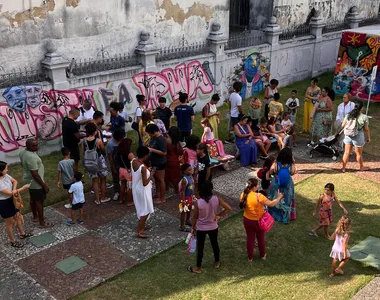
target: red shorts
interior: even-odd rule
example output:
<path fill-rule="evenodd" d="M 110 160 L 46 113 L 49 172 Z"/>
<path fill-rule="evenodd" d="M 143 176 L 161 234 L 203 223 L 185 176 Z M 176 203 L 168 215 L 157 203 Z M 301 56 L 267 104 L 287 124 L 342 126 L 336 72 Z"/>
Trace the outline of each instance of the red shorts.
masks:
<path fill-rule="evenodd" d="M 183 202 L 181 199 L 180 207 L 182 204 L 182 207 L 187 206 L 187 207 L 190 211 L 192 209 L 193 201 L 193 197 L 195 196 L 185 196 L 185 200 Z"/>

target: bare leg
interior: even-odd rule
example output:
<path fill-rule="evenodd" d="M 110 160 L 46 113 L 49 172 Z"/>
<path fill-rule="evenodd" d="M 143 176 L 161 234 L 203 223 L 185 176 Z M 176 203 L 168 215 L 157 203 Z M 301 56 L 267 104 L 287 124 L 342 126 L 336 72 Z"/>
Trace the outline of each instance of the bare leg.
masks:
<path fill-rule="evenodd" d="M 71 219 L 72 223 L 75 223 L 75 212 L 72 208 L 71 210 Z"/>
<path fill-rule="evenodd" d="M 106 177 L 100 177 L 99 180 L 100 180 L 100 184 L 101 198 L 103 201 L 106 197 Z"/>
<path fill-rule="evenodd" d="M 263 154 L 264 156 L 268 156 L 268 154 L 266 150 L 262 141 L 255 140 L 256 144 L 259 148 Z"/>
<path fill-rule="evenodd" d="M 147 219 L 149 215 L 149 214 L 145 216 L 141 216 L 139 221 L 138 224 L 137 231 L 137 235 L 144 235 L 145 224 Z"/>
<path fill-rule="evenodd" d="M 343 270 L 342 269 L 344 265 L 348 262 L 349 258 L 345 258 L 347 259 L 342 260 L 338 266 L 336 270 L 337 270 L 338 273 L 343 274 Z"/>
<path fill-rule="evenodd" d="M 325 225 L 319 225 L 313 229 L 312 228 L 312 232 L 316 235 L 318 234 L 316 232 L 324 226 Z"/>
<path fill-rule="evenodd" d="M 99 202 L 99 178 L 93 178 L 92 180 L 92 184 L 95 196 L 95 201 Z"/>
<path fill-rule="evenodd" d="M 74 164 L 73 169 L 74 173 L 78 172 L 78 167 L 79 161 L 75 161 Z"/>
<path fill-rule="evenodd" d="M 79 211 L 79 220 L 82 221 L 84 220 L 83 208 L 82 207 Z"/>
<path fill-rule="evenodd" d="M 335 271 L 336 264 L 338 260 L 334 258 L 333 258 L 332 262 L 331 269 L 330 277 L 332 277 L 336 274 Z"/>
<path fill-rule="evenodd" d="M 164 177 L 165 179 L 165 170 L 157 170 L 154 175 L 155 180 L 156 184 L 156 188 L 160 203 L 165 201 L 165 197 L 166 187 Z"/>
<path fill-rule="evenodd" d="M 36 202 L 36 207 L 39 221 L 40 225 L 41 226 L 45 226 L 44 213 L 44 201 L 39 200 L 37 201 Z"/>
<path fill-rule="evenodd" d="M 345 172 L 346 166 L 348 162 L 349 158 L 353 145 L 349 144 L 345 144 L 345 148 L 343 157 L 342 162 L 342 171 Z"/>
<path fill-rule="evenodd" d="M 183 228 L 185 224 L 185 217 L 186 213 L 185 212 L 181 212 L 180 215 L 180 227 Z"/>
<path fill-rule="evenodd" d="M 271 143 L 269 139 L 265 141 L 265 149 L 268 154 L 268 152 L 271 146 Z"/>
<path fill-rule="evenodd" d="M 328 238 L 329 238 L 329 233 L 328 232 L 329 226 L 328 225 L 324 225 L 323 228 L 325 237 Z"/>
<path fill-rule="evenodd" d="M 133 198 L 132 189 L 129 187 L 127 187 L 127 206 L 132 206 L 134 205 Z"/>
<path fill-rule="evenodd" d="M 14 218 L 12 217 L 5 219 L 6 232 L 11 242 L 14 242 L 15 240 L 14 236 L 13 231 Z"/>
<path fill-rule="evenodd" d="M 122 182 L 121 180 L 120 191 L 120 197 L 119 199 L 120 203 L 125 203 L 125 196 L 126 184 L 127 184 L 125 180 L 123 180 Z"/>
<path fill-rule="evenodd" d="M 36 201 L 34 200 L 30 200 L 30 204 L 32 212 L 33 218 L 33 220 L 38 220 L 37 210 L 36 205 Z"/>
<path fill-rule="evenodd" d="M 359 165 L 361 172 L 364 168 L 363 161 L 363 157 L 362 153 L 363 151 L 363 147 L 355 147 L 356 159 L 359 164 Z"/>

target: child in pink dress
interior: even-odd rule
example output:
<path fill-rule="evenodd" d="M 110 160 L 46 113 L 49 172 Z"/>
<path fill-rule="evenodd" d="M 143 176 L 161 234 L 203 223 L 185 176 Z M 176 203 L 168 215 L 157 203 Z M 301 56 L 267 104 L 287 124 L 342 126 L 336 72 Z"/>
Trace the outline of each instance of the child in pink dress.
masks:
<path fill-rule="evenodd" d="M 331 235 L 330 240 L 335 240 L 332 250 L 329 257 L 333 258 L 332 263 L 330 277 L 332 277 L 338 274 L 344 275 L 344 273 L 342 269 L 344 265 L 348 262 L 350 255 L 349 251 L 347 249 L 348 242 L 350 235 L 349 233 L 350 229 L 351 221 L 348 217 L 344 216 L 339 220 L 335 232 Z M 336 264 L 339 260 L 340 262 L 336 269 Z"/>

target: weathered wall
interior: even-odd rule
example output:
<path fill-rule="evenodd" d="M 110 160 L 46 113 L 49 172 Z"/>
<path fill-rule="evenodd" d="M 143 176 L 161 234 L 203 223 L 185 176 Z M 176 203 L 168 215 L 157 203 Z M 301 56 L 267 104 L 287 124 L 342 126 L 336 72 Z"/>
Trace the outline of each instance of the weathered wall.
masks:
<path fill-rule="evenodd" d="M 0 45 L 0 65 L 4 71 L 8 72 L 14 68 L 37 65 L 44 54 L 43 41 L 47 39 L 54 39 L 63 56 L 70 60 L 73 56 L 78 59 L 99 58 L 101 46 L 104 45 L 106 55 L 112 56 L 120 53 L 133 52 L 138 40 L 139 33 L 143 30 L 149 31 L 157 47 L 172 46 L 177 46 L 183 36 L 188 43 L 204 41 L 208 34 L 210 25 L 213 21 L 221 23 L 223 29 L 228 31 L 228 0 L 141 0 L 137 1 L 125 0 L 11 0 L 0 0 L 0 30 L 1 34 Z M 15 58 L 9 61 L 9 57 Z"/>
<path fill-rule="evenodd" d="M 260 1 L 252 0 L 250 2 L 250 29 L 262 29 L 266 27 L 270 18 L 273 14 L 273 0 L 264 0 Z"/>
<path fill-rule="evenodd" d="M 361 15 L 366 18 L 377 16 L 379 10 L 380 0 L 274 0 L 274 13 L 277 17 L 277 20 L 280 26 L 284 28 L 293 27 L 302 24 L 306 22 L 312 8 L 314 8 L 320 11 L 322 17 L 329 23 L 343 21 L 350 7 L 357 6 Z"/>

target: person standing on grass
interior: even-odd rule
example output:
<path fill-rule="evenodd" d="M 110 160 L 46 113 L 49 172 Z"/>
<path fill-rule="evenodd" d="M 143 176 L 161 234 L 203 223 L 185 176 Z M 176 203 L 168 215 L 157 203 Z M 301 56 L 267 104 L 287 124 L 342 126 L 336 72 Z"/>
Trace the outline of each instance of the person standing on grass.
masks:
<path fill-rule="evenodd" d="M 329 227 L 332 221 L 332 206 L 335 201 L 342 209 L 344 214 L 347 215 L 348 213 L 340 201 L 338 200 L 334 191 L 334 184 L 329 183 L 325 185 L 325 192 L 319 196 L 313 215 L 314 217 L 317 213 L 317 209 L 319 208 L 319 224 L 317 227 L 313 228 L 309 235 L 313 236 L 318 237 L 317 231 L 323 227 L 325 238 L 329 238 L 329 232 L 328 234 Z"/>
<path fill-rule="evenodd" d="M 228 103 L 229 105 L 230 111 L 231 127 L 234 128 L 234 127 L 240 120 L 243 115 L 242 101 L 242 97 L 240 95 L 241 90 L 243 86 L 242 82 L 235 82 L 233 85 L 234 92 L 230 95 Z"/>
<path fill-rule="evenodd" d="M 5 221 L 5 226 L 6 232 L 10 240 L 11 246 L 16 248 L 20 248 L 24 246 L 24 244 L 20 242 L 15 240 L 13 229 L 14 224 L 17 227 L 19 234 L 20 239 L 24 239 L 33 235 L 33 234 L 29 232 L 25 232 L 23 228 L 23 219 L 19 212 L 19 210 L 15 208 L 13 197 L 18 194 L 26 190 L 30 187 L 30 184 L 25 184 L 22 188 L 17 189 L 17 181 L 8 174 L 8 166 L 6 162 L 0 160 L 0 215 Z"/>
<path fill-rule="evenodd" d="M 318 79 L 316 78 L 312 78 L 310 87 L 307 88 L 305 95 L 304 111 L 303 126 L 303 131 L 300 133 L 309 133 L 310 129 L 312 125 L 312 120 L 310 117 L 313 111 L 315 103 L 318 101 L 321 94 L 321 90 L 318 86 Z"/>
<path fill-rule="evenodd" d="M 152 196 L 152 185 L 151 181 L 153 178 L 155 172 L 154 169 L 150 171 L 146 165 L 149 159 L 149 148 L 143 146 L 139 146 L 136 153 L 138 158 L 134 158 L 131 163 L 132 175 L 132 186 L 133 200 L 135 205 L 137 217 L 139 221 L 138 226 L 136 232 L 136 237 L 146 239 L 144 238 L 148 238 L 144 231 L 149 230 L 150 226 L 146 226 L 146 222 L 150 214 L 154 213 L 153 201 Z"/>
<path fill-rule="evenodd" d="M 168 136 L 166 139 L 167 147 L 167 151 L 166 160 L 167 158 L 165 173 L 165 182 L 167 190 L 171 183 L 177 195 L 179 190 L 178 185 L 181 179 L 181 167 L 179 157 L 183 155 L 183 149 L 181 143 L 180 144 L 181 133 L 178 127 L 172 126 L 168 132 Z"/>
<path fill-rule="evenodd" d="M 258 180 L 255 178 L 250 178 L 247 183 L 247 186 L 244 190 L 240 197 L 240 208 L 244 209 L 244 213 L 243 222 L 246 232 L 246 245 L 248 257 L 248 261 L 252 262 L 254 255 L 254 246 L 256 238 L 257 238 L 260 256 L 262 260 L 266 260 L 267 256 L 265 246 L 265 231 L 261 229 L 259 225 L 259 221 L 264 214 L 264 206 L 273 207 L 277 205 L 283 197 L 283 193 L 278 192 L 275 200 L 270 200 L 265 196 L 261 193 L 258 192 L 259 185 L 258 184 Z"/>
<path fill-rule="evenodd" d="M 269 109 L 268 116 L 269 119 L 273 117 L 277 118 L 275 119 L 279 119 L 281 118 L 284 111 L 282 103 L 280 103 L 280 95 L 279 93 L 275 93 L 273 96 L 273 100 L 269 103 L 268 108 Z"/>
<path fill-rule="evenodd" d="M 291 96 L 286 102 L 285 106 L 287 107 L 287 111 L 290 113 L 290 117 L 291 121 L 295 126 L 296 122 L 296 119 L 297 111 L 300 105 L 299 103 L 299 99 L 297 97 L 297 90 L 293 90 L 292 89 Z"/>
<path fill-rule="evenodd" d="M 149 146 L 151 167 L 152 166 L 155 171 L 154 175 L 157 192 L 158 199 L 155 204 L 165 203 L 165 195 L 166 191 L 165 178 L 166 156 L 167 152 L 166 140 L 160 132 L 158 126 L 154 124 L 151 124 L 146 127 L 146 132 L 149 134 L 150 138 Z"/>
<path fill-rule="evenodd" d="M 274 94 L 278 93 L 277 87 L 279 83 L 280 82 L 276 79 L 272 79 L 270 82 L 270 85 L 265 88 L 264 94 L 265 104 L 264 116 L 268 121 L 269 105 L 272 100 L 273 101 Z"/>
<path fill-rule="evenodd" d="M 78 164 L 80 159 L 79 146 L 80 139 L 86 137 L 80 133 L 78 125 L 76 122 L 80 114 L 79 108 L 73 108 L 69 111 L 69 115 L 63 119 L 62 124 L 62 128 L 63 146 L 68 148 L 70 152 L 72 158 L 75 162 L 74 167 L 74 171 L 78 171 Z"/>
<path fill-rule="evenodd" d="M 66 147 L 61 148 L 61 152 L 63 156 L 63 160 L 61 160 L 58 164 L 58 165 L 57 187 L 61 189 L 61 182 L 63 187 L 67 192 L 69 190 L 72 183 L 73 183 L 74 171 L 74 164 L 75 164 L 74 160 L 70 158 L 70 150 Z M 70 195 L 68 193 L 69 197 L 69 203 L 64 205 L 65 208 L 70 209 L 71 207 Z"/>
<path fill-rule="evenodd" d="M 177 121 L 177 125 L 178 127 L 181 131 L 181 139 L 182 143 L 184 141 L 186 137 L 190 136 L 192 131 L 192 122 L 194 121 L 195 117 L 194 111 L 193 107 L 187 105 L 188 99 L 188 94 L 180 92 L 179 95 L 179 101 L 182 103 L 176 107 L 174 111 L 175 118 Z"/>
<path fill-rule="evenodd" d="M 213 194 L 213 185 L 210 181 L 206 181 L 201 185 L 199 187 L 199 191 L 200 199 L 197 200 L 194 205 L 194 214 L 192 224 L 192 235 L 196 230 L 197 246 L 196 244 L 197 252 L 197 260 L 196 267 L 189 266 L 187 270 L 192 273 L 201 273 L 202 260 L 203 260 L 204 245 L 206 237 L 208 234 L 214 253 L 215 268 L 219 269 L 221 265 L 220 260 L 220 251 L 218 243 L 218 222 L 222 217 L 226 215 L 231 211 L 231 207 L 224 200 Z M 221 206 L 223 209 L 218 215 L 217 211 Z"/>
<path fill-rule="evenodd" d="M 164 124 L 167 132 L 169 129 L 172 125 L 172 112 L 167 106 L 166 108 L 166 103 L 167 101 L 165 97 L 160 97 L 158 101 L 159 102 L 159 106 L 156 108 L 156 112 L 158 119 L 160 119 Z"/>
<path fill-rule="evenodd" d="M 23 179 L 26 184 L 30 184 L 29 190 L 30 198 L 30 204 L 33 216 L 32 219 L 33 222 L 39 222 L 40 228 L 49 228 L 55 225 L 45 221 L 44 212 L 44 201 L 46 200 L 46 196 L 49 192 L 49 188 L 44 180 L 44 175 L 45 171 L 44 166 L 41 159 L 38 155 L 37 152 L 39 148 L 38 145 L 38 140 L 31 138 L 26 141 L 26 149 L 22 150 L 19 155 L 20 161 L 24 171 Z"/>
<path fill-rule="evenodd" d="M 213 129 L 213 132 L 215 139 L 219 139 L 218 126 L 220 122 L 220 112 L 217 111 L 217 107 L 216 106 L 220 98 L 218 94 L 214 94 L 211 99 L 209 103 L 206 104 L 202 110 L 202 118 L 207 118 L 210 124 Z"/>
<path fill-rule="evenodd" d="M 333 258 L 332 263 L 330 277 L 331 278 L 337 274 L 343 275 L 344 273 L 342 269 L 344 265 L 348 262 L 350 256 L 350 252 L 348 250 L 348 242 L 350 237 L 350 233 L 351 221 L 347 216 L 342 216 L 338 223 L 335 231 L 329 239 L 331 240 L 335 240 L 332 250 L 329 257 Z M 336 269 L 336 264 L 339 260 L 340 262 Z"/>
<path fill-rule="evenodd" d="M 113 131 L 117 128 L 125 129 L 125 121 L 123 117 L 119 115 L 120 105 L 120 103 L 118 102 L 112 102 L 110 105 L 110 123 L 107 125 L 110 126 L 110 130 Z"/>
<path fill-rule="evenodd" d="M 85 203 L 85 198 L 83 184 L 82 182 L 83 174 L 79 172 L 76 172 L 73 178 L 75 181 L 70 187 L 69 191 L 71 203 L 71 220 L 67 220 L 66 223 L 68 226 L 75 225 L 75 211 L 79 211 L 79 218 L 76 222 L 82 226 L 84 218 L 83 213 L 83 206 Z"/>

